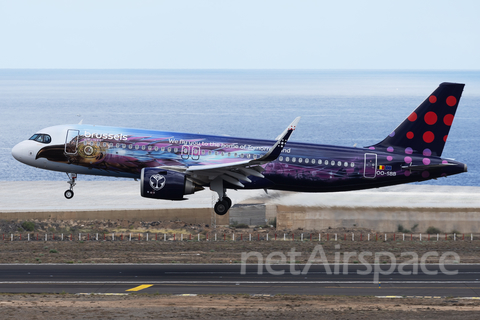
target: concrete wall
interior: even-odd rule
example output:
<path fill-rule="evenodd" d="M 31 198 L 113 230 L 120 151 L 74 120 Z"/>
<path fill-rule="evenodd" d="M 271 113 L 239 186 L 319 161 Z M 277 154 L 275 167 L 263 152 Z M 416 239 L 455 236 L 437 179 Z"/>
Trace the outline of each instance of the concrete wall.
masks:
<path fill-rule="evenodd" d="M 258 225 L 266 225 L 266 208 L 265 204 L 235 204 L 229 211 L 229 215 L 230 224 L 237 223 L 242 224 L 253 225 L 257 226 Z"/>
<path fill-rule="evenodd" d="M 417 232 L 425 232 L 429 226 L 434 226 L 444 232 L 450 232 L 456 230 L 461 233 L 480 232 L 480 208 L 417 208 L 395 207 L 343 207 L 339 206 L 325 207 L 315 207 L 254 204 L 235 205 L 225 216 L 216 216 L 216 225 L 228 225 L 234 221 L 251 225 L 265 225 L 265 219 L 272 219 L 277 216 L 277 229 L 293 229 L 318 230 L 339 227 L 362 227 L 371 229 L 381 232 L 390 232 L 397 231 L 398 225 L 402 224 L 404 228 L 409 229 L 418 223 Z M 212 224 L 213 208 L 173 208 L 171 209 L 111 210 L 99 210 L 69 211 L 65 210 L 53 211 L 0 212 L 0 219 L 8 220 L 52 219 L 61 220 L 109 220 L 152 221 L 179 220 L 195 224 Z"/>
<path fill-rule="evenodd" d="M 209 208 L 176 208 L 174 209 L 166 209 L 118 210 L 96 210 L 74 211 L 60 210 L 62 211 L 26 212 L 0 212 L 0 219 L 7 220 L 53 219 L 60 220 L 114 220 L 118 219 L 122 220 L 139 221 L 161 221 L 180 220 L 189 223 L 197 224 L 201 223 L 208 224 L 212 224 L 212 213 L 213 209 Z M 225 216 L 216 216 L 216 221 L 217 225 L 221 225 L 228 224 L 229 218 L 228 212 Z"/>
<path fill-rule="evenodd" d="M 291 229 L 303 228 L 308 230 L 315 229 L 317 230 L 338 227 L 352 227 L 354 226 L 367 228 L 382 232 L 392 232 L 396 231 L 400 223 L 405 229 L 410 229 L 418 223 L 417 232 L 425 232 L 430 225 L 437 228 L 444 232 L 449 232 L 456 230 L 461 233 L 480 232 L 480 208 L 434 208 L 376 207 L 372 208 L 364 207 L 312 207 L 290 206 L 277 205 L 277 228 L 282 229 L 286 228 Z"/>

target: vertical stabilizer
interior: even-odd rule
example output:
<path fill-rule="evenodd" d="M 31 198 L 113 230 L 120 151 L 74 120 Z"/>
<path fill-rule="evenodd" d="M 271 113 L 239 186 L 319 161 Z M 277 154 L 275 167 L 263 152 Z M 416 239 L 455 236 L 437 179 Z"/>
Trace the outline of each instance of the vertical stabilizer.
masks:
<path fill-rule="evenodd" d="M 464 84 L 450 83 L 441 83 L 437 89 L 388 136 L 381 142 L 373 146 L 377 149 L 385 149 L 390 152 L 397 151 L 404 149 L 406 153 L 412 153 L 423 154 L 427 156 L 441 156 L 446 141 L 449 133 L 464 86 Z"/>

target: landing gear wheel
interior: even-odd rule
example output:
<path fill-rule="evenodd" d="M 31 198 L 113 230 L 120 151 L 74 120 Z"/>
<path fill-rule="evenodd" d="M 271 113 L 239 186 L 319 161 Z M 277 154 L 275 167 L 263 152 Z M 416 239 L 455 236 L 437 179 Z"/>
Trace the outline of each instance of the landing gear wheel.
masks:
<path fill-rule="evenodd" d="M 65 198 L 69 199 L 73 198 L 74 194 L 73 190 L 66 190 L 64 194 Z"/>
<path fill-rule="evenodd" d="M 222 200 L 226 202 L 228 206 L 228 210 L 232 205 L 232 200 L 228 197 L 224 196 Z"/>
<path fill-rule="evenodd" d="M 224 215 L 228 212 L 229 208 L 228 203 L 225 201 L 218 201 L 214 206 L 214 211 L 219 215 Z"/>

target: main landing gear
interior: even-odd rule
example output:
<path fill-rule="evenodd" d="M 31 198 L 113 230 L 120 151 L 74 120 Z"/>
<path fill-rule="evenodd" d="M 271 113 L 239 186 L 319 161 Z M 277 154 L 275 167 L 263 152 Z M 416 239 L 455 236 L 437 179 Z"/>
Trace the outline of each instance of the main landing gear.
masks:
<path fill-rule="evenodd" d="M 75 173 L 66 173 L 69 178 L 69 180 L 70 181 L 66 182 L 70 184 L 70 188 L 67 190 L 66 190 L 64 194 L 65 198 L 69 199 L 73 198 L 74 195 L 73 188 L 76 184 L 77 174 Z"/>
<path fill-rule="evenodd" d="M 213 191 L 217 192 L 218 196 L 219 196 L 219 200 L 215 203 L 214 208 L 215 213 L 219 215 L 225 215 L 228 211 L 232 205 L 232 202 L 230 198 L 226 196 L 226 190 L 223 186 L 223 180 L 219 177 L 217 177 L 217 178 L 210 182 L 210 189 Z"/>
<path fill-rule="evenodd" d="M 214 206 L 214 211 L 219 215 L 223 215 L 227 213 L 230 208 L 232 204 L 232 202 L 230 198 L 226 196 L 225 195 L 222 199 L 222 200 L 217 201 L 217 202 Z"/>

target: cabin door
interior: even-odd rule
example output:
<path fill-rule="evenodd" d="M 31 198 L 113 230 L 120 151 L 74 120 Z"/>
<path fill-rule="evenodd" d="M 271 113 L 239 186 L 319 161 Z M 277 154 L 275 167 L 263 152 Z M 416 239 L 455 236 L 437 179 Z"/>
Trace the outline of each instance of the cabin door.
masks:
<path fill-rule="evenodd" d="M 79 130 L 69 129 L 67 133 L 65 144 L 65 152 L 66 154 L 70 154 L 72 155 L 77 153 L 78 144 L 79 140 Z"/>
<path fill-rule="evenodd" d="M 377 155 L 372 153 L 366 153 L 364 156 L 364 177 L 372 179 L 376 177 L 377 159 Z"/>

